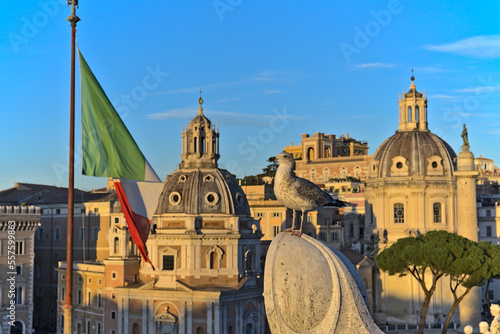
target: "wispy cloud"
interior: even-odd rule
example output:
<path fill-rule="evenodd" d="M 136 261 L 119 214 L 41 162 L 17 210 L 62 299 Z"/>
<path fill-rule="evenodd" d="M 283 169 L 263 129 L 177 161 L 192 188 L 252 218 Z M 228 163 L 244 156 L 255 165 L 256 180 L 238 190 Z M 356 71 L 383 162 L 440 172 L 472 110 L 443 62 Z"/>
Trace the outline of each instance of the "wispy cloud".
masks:
<path fill-rule="evenodd" d="M 416 73 L 416 74 L 421 72 L 428 73 L 439 73 L 447 71 L 441 68 L 433 67 L 415 67 L 414 69 Z"/>
<path fill-rule="evenodd" d="M 290 71 L 279 71 L 269 70 L 267 71 L 262 71 L 253 76 L 252 76 L 247 79 L 255 81 L 272 82 L 288 83 L 292 83 L 296 80 L 297 74 L 294 73 Z"/>
<path fill-rule="evenodd" d="M 279 94 L 288 94 L 291 92 L 280 90 L 268 90 L 264 91 L 265 96 L 266 95 Z"/>
<path fill-rule="evenodd" d="M 429 98 L 431 100 L 439 99 L 444 100 L 449 100 L 453 101 L 457 100 L 461 100 L 461 98 L 456 96 L 451 95 L 439 94 L 433 94 L 435 95 L 430 95 Z"/>
<path fill-rule="evenodd" d="M 389 68 L 396 67 L 396 65 L 395 64 L 385 63 L 365 63 L 357 65 L 356 66 L 356 67 L 361 69 L 374 68 Z"/>
<path fill-rule="evenodd" d="M 151 96 L 158 95 L 183 94 L 186 93 L 193 93 L 198 92 L 201 90 L 199 89 L 206 90 L 212 90 L 224 87 L 234 86 L 239 85 L 243 83 L 242 81 L 235 81 L 233 82 L 218 83 L 202 85 L 195 87 L 190 87 L 171 90 L 150 93 Z"/>
<path fill-rule="evenodd" d="M 235 98 L 222 98 L 215 101 L 217 103 L 225 103 L 235 101 L 239 101 L 242 99 L 238 97 L 233 97 Z"/>
<path fill-rule="evenodd" d="M 248 114 L 226 111 L 209 110 L 205 114 L 207 117 L 217 119 L 217 123 L 229 126 L 267 126 L 271 120 L 277 117 L 275 114 L 258 115 L 254 114 Z M 193 106 L 192 107 L 178 108 L 159 113 L 149 114 L 148 113 L 147 118 L 158 120 L 177 119 L 183 119 L 188 120 L 192 118 L 197 107 Z M 299 120 L 304 118 L 300 116 L 291 114 L 279 115 L 280 120 L 281 119 L 285 118 L 289 120 Z"/>
<path fill-rule="evenodd" d="M 467 88 L 457 89 L 453 90 L 456 92 L 463 93 L 481 93 L 486 92 L 493 93 L 497 91 L 500 91 L 500 86 L 477 86 L 475 87 L 471 87 Z"/>
<path fill-rule="evenodd" d="M 459 116 L 464 118 L 473 117 L 480 117 L 485 118 L 492 117 L 496 117 L 498 118 L 500 116 L 493 114 L 482 113 L 464 112 L 452 112 L 447 115 Z"/>
<path fill-rule="evenodd" d="M 488 35 L 484 36 L 478 36 L 457 41 L 453 43 L 438 45 L 429 45 L 425 46 L 427 49 L 440 52 L 452 53 L 469 56 L 480 58 L 500 58 L 500 35 Z"/>

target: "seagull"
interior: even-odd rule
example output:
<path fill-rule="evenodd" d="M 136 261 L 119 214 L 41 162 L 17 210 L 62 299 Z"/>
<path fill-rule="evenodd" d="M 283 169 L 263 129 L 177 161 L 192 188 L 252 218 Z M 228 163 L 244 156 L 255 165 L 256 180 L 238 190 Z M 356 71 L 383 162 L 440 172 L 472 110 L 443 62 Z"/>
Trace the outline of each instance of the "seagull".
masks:
<path fill-rule="evenodd" d="M 278 162 L 279 166 L 276 173 L 274 187 L 274 193 L 279 202 L 286 207 L 293 210 L 293 219 L 291 229 L 284 230 L 293 234 L 299 237 L 302 233 L 304 218 L 308 212 L 324 206 L 343 207 L 348 205 L 348 203 L 332 198 L 329 194 L 320 189 L 317 185 L 308 180 L 296 176 L 293 171 L 295 166 L 295 161 L 292 155 L 286 152 L 282 152 L 276 156 L 268 159 L 269 162 Z M 296 211 L 301 211 L 302 214 L 300 228 L 299 230 L 295 230 Z"/>

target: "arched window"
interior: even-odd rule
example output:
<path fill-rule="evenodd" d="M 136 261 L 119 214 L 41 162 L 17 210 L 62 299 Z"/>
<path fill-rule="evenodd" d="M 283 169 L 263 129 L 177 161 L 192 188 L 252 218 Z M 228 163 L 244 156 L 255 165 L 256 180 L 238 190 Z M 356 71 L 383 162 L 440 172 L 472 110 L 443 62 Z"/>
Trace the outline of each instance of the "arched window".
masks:
<path fill-rule="evenodd" d="M 197 153 L 198 139 L 196 136 L 194 139 L 194 153 Z"/>
<path fill-rule="evenodd" d="M 311 160 L 314 159 L 314 150 L 311 146 L 309 149 L 308 147 L 307 154 L 307 160 Z"/>
<path fill-rule="evenodd" d="M 400 203 L 395 203 L 394 206 L 394 223 L 404 223 L 404 204 Z"/>
<path fill-rule="evenodd" d="M 132 329 L 132 334 L 141 334 L 141 330 L 139 325 L 138 323 L 134 323 Z M 90 333 L 90 331 L 87 332 Z"/>
<path fill-rule="evenodd" d="M 201 139 L 200 142 L 200 152 L 202 155 L 205 151 L 205 138 L 203 137 L 199 138 Z"/>
<path fill-rule="evenodd" d="M 119 239 L 120 238 L 116 237 L 114 239 L 114 250 L 113 248 L 114 254 L 118 254 L 119 250 Z"/>
<path fill-rule="evenodd" d="M 415 118 L 416 122 L 419 122 L 419 106 L 416 106 L 415 109 Z"/>
<path fill-rule="evenodd" d="M 412 110 L 411 106 L 408 106 L 408 122 L 411 122 L 412 120 Z"/>
<path fill-rule="evenodd" d="M 217 252 L 213 251 L 210 254 L 210 269 L 218 269 L 218 257 Z"/>
<path fill-rule="evenodd" d="M 442 208 L 441 203 L 436 202 L 438 203 L 433 203 L 433 222 L 436 223 L 441 223 L 442 221 Z"/>
<path fill-rule="evenodd" d="M 198 327 L 196 330 L 196 334 L 204 334 L 204 331 L 202 327 Z"/>
<path fill-rule="evenodd" d="M 245 255 L 245 267 L 246 271 L 253 271 L 253 252 L 251 251 L 247 251 Z"/>

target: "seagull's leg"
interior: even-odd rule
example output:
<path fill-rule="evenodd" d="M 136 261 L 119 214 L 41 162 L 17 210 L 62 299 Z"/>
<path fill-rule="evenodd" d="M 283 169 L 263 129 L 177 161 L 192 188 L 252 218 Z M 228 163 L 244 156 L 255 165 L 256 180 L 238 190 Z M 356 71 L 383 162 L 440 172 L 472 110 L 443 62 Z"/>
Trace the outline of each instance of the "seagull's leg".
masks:
<path fill-rule="evenodd" d="M 307 211 L 302 211 L 301 209 L 301 219 L 300 226 L 299 230 L 292 230 L 292 234 L 300 237 L 302 233 L 303 224 L 304 220 L 304 216 L 308 217 L 307 216 Z"/>
<path fill-rule="evenodd" d="M 294 230 L 296 218 L 296 210 L 292 210 L 293 214 L 291 228 L 287 228 L 283 231 L 289 232 L 292 232 Z"/>

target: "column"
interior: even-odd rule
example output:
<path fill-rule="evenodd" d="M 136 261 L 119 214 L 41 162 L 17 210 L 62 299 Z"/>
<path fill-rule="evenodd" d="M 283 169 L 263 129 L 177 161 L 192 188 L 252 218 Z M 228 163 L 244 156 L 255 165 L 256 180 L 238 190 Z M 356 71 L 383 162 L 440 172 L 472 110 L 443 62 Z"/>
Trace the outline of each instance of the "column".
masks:
<path fill-rule="evenodd" d="M 187 323 L 187 333 L 189 334 L 193 333 L 192 327 L 193 319 L 192 320 L 193 312 L 193 304 L 192 300 L 188 300 L 187 303 L 187 315 L 186 319 Z"/>
<path fill-rule="evenodd" d="M 128 334 L 129 330 L 129 305 L 130 301 L 128 297 L 127 299 L 124 300 L 124 325 L 123 332 L 121 333 Z"/>
<path fill-rule="evenodd" d="M 215 333 L 217 334 L 221 333 L 220 327 L 221 323 L 220 312 L 220 306 L 219 302 L 216 302 L 214 305 L 214 322 L 215 320 L 214 329 Z"/>
<path fill-rule="evenodd" d="M 147 334 L 148 332 L 147 328 L 148 320 L 148 313 L 147 315 L 148 307 L 148 301 L 147 299 L 143 299 L 142 302 L 142 320 L 141 318 L 142 324 L 142 328 L 141 333 L 143 334 Z"/>
<path fill-rule="evenodd" d="M 120 297 L 117 310 L 118 316 L 117 332 L 119 333 L 123 333 L 123 317 L 122 313 L 123 311 L 123 307 L 124 299 Z M 109 315 L 105 314 L 105 317 Z"/>
<path fill-rule="evenodd" d="M 474 157 L 468 145 L 464 145 L 457 159 L 457 171 L 453 174 L 457 179 L 457 199 L 458 215 L 457 220 L 458 234 L 476 242 L 478 241 L 477 207 L 476 198 L 476 179 L 479 173 L 476 170 L 474 163 Z M 468 325 L 474 326 L 476 329 L 481 319 L 481 287 L 474 287 L 459 305 L 459 310 L 461 327 Z"/>
<path fill-rule="evenodd" d="M 181 305 L 179 321 L 179 334 L 185 334 L 186 310 L 186 302 L 182 300 Z"/>
<path fill-rule="evenodd" d="M 212 334 L 213 332 L 212 330 L 213 326 L 212 309 L 212 302 L 207 302 L 207 334 Z"/>

